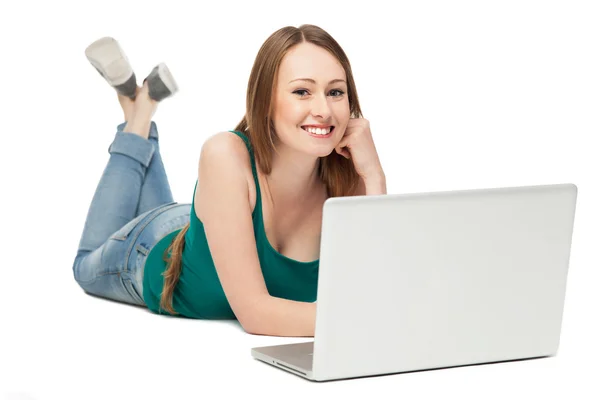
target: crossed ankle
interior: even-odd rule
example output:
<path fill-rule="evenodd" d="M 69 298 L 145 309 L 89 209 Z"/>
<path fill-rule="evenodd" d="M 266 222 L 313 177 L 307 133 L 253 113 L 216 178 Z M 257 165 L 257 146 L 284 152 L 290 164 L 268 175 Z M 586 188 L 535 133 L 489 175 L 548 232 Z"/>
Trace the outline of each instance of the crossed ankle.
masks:
<path fill-rule="evenodd" d="M 141 121 L 132 121 L 127 123 L 123 129 L 123 132 L 132 133 L 147 139 L 149 138 L 151 122 L 149 121 L 145 122 L 145 121 L 139 122 Z"/>

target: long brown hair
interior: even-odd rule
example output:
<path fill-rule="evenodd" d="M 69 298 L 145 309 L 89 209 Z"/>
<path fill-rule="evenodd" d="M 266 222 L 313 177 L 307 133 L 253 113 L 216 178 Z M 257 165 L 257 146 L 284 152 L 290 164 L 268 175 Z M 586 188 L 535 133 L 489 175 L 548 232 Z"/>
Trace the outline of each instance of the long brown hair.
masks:
<path fill-rule="evenodd" d="M 348 90 L 348 96 L 351 118 L 361 118 L 362 114 L 349 60 L 340 45 L 325 31 L 318 26 L 306 24 L 298 27 L 287 26 L 276 31 L 263 43 L 256 57 L 248 82 L 246 101 L 246 114 L 233 130 L 243 132 L 249 139 L 258 166 L 264 175 L 270 175 L 272 166 L 272 156 L 275 149 L 274 140 L 275 133 L 272 120 L 272 108 L 273 94 L 281 61 L 291 48 L 301 43 L 308 42 L 325 49 L 339 61 L 345 71 Z M 359 176 L 354 167 L 352 161 L 333 151 L 328 156 L 320 158 L 318 169 L 320 178 L 327 188 L 328 197 L 338 197 L 351 195 L 356 189 L 359 182 Z M 172 297 L 181 272 L 181 261 L 185 240 L 185 235 L 189 227 L 189 222 L 176 236 L 163 256 L 168 265 L 164 273 L 164 282 L 160 302 L 160 307 L 172 314 L 176 314 L 172 304 Z M 170 251 L 170 257 L 166 254 Z"/>

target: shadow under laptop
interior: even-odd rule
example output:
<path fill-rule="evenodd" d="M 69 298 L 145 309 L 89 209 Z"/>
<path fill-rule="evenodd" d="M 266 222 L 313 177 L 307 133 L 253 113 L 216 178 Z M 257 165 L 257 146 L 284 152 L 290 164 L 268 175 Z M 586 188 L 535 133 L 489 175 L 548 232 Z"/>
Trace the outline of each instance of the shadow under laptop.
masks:
<path fill-rule="evenodd" d="M 555 356 L 550 355 L 546 356 L 542 356 L 525 358 L 510 360 L 506 360 L 490 362 L 478 363 L 461 365 L 424 369 L 401 372 L 395 372 L 382 374 L 358 376 L 356 377 L 346 378 L 330 379 L 323 381 L 312 380 L 305 378 L 306 381 L 317 383 L 324 383 L 338 381 L 356 380 L 357 379 L 368 378 L 383 377 L 393 375 L 401 375 L 421 372 L 430 371 L 450 369 L 474 366 L 483 365 L 504 363 L 508 363 L 541 359 L 550 358 Z M 288 374 L 297 375 L 290 371 L 278 367 L 266 362 L 259 360 L 257 360 L 283 372 Z"/>

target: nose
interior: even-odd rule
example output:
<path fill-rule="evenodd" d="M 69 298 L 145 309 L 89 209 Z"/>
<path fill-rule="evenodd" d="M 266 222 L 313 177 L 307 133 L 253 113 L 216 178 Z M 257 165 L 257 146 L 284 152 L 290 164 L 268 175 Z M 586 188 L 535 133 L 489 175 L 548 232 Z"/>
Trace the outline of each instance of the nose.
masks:
<path fill-rule="evenodd" d="M 312 105 L 312 113 L 313 117 L 320 117 L 323 119 L 328 119 L 331 113 L 329 104 L 326 96 L 322 95 L 323 96 L 315 96 Z"/>

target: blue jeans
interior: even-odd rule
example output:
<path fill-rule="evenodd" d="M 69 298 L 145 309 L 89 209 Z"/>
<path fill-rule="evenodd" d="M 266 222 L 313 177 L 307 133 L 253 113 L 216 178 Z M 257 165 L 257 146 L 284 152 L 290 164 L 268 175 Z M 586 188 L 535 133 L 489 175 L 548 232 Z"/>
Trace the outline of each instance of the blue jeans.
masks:
<path fill-rule="evenodd" d="M 108 150 L 110 158 L 98 184 L 89 209 L 73 266 L 74 278 L 85 292 L 118 301 L 145 306 L 143 299 L 143 281 L 144 263 L 152 247 L 164 236 L 185 226 L 189 221 L 191 204 L 179 204 L 174 201 L 160 154 L 156 124 L 152 121 L 148 140 L 136 134 L 123 131 L 125 123 L 119 125 L 114 139 Z"/>

